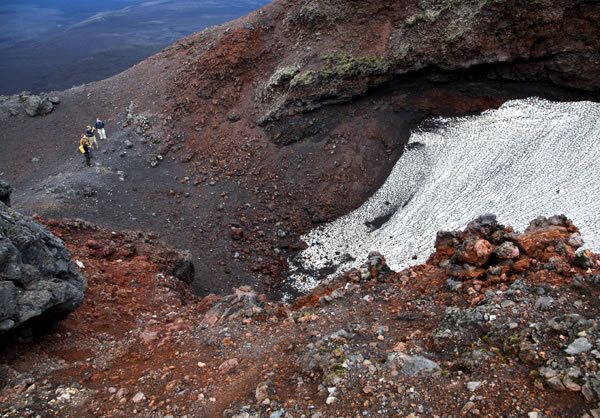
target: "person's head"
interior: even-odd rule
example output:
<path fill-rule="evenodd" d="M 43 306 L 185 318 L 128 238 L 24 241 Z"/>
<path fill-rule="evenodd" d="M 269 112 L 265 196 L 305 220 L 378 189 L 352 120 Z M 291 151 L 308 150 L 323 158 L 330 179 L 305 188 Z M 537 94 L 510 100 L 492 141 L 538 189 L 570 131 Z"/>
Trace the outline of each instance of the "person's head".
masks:
<path fill-rule="evenodd" d="M 87 127 L 88 130 L 92 128 L 91 127 L 89 124 Z"/>
<path fill-rule="evenodd" d="M 98 116 L 96 119 L 97 122 L 100 122 L 101 120 Z"/>

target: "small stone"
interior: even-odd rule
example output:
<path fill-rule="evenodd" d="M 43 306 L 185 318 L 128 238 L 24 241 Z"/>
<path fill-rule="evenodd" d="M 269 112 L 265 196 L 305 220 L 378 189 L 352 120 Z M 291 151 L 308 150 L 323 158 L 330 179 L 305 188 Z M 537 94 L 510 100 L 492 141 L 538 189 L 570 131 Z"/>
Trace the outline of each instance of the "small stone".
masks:
<path fill-rule="evenodd" d="M 592 344 L 584 337 L 580 337 L 571 343 L 565 350 L 568 354 L 574 355 L 583 353 L 588 351 L 592 349 Z"/>
<path fill-rule="evenodd" d="M 272 382 L 268 381 L 264 381 L 266 382 L 262 382 L 256 387 L 255 392 L 255 397 L 257 402 L 260 403 L 268 399 L 274 392 L 272 384 Z"/>
<path fill-rule="evenodd" d="M 301 323 L 310 322 L 317 320 L 319 318 L 318 315 L 314 314 L 310 314 L 308 315 L 304 315 L 297 320 L 297 322 Z"/>
<path fill-rule="evenodd" d="M 158 332 L 156 331 L 144 330 L 140 336 L 140 338 L 145 345 L 149 345 L 153 343 L 156 340 L 158 336 Z"/>
<path fill-rule="evenodd" d="M 337 398 L 333 396 L 328 396 L 326 400 L 326 404 L 329 405 L 333 404 L 336 400 Z"/>
<path fill-rule="evenodd" d="M 450 291 L 456 292 L 459 291 L 462 287 L 463 286 L 462 282 L 453 280 L 454 279 L 450 278 L 448 279 L 447 280 L 447 285 Z"/>
<path fill-rule="evenodd" d="M 124 145 L 125 143 L 126 148 L 131 148 L 133 147 L 133 143 L 129 140 L 125 140 Z"/>
<path fill-rule="evenodd" d="M 41 112 L 41 108 L 42 100 L 39 96 L 33 95 L 31 96 L 26 97 L 24 105 L 25 111 L 29 116 L 34 117 L 40 114 Z"/>
<path fill-rule="evenodd" d="M 469 391 L 472 392 L 476 391 L 482 384 L 482 382 L 476 381 L 466 382 L 466 386 Z"/>
<path fill-rule="evenodd" d="M 586 381 L 581 390 L 582 393 L 586 399 L 586 400 L 591 401 L 595 399 L 595 394 L 589 381 Z"/>
<path fill-rule="evenodd" d="M 219 366 L 219 370 L 224 373 L 228 373 L 232 371 L 237 367 L 239 363 L 236 357 L 225 361 Z"/>
<path fill-rule="evenodd" d="M 52 102 L 46 98 L 44 99 L 43 99 L 40 105 L 40 112 L 43 116 L 50 113 L 54 110 L 54 106 Z"/>
<path fill-rule="evenodd" d="M 131 400 L 134 403 L 138 403 L 146 399 L 146 397 L 143 392 L 139 392 L 135 394 Z"/>
<path fill-rule="evenodd" d="M 582 387 L 580 385 L 573 381 L 571 377 L 567 375 L 567 376 L 564 377 L 562 382 L 566 389 L 577 392 L 581 391 Z"/>
<path fill-rule="evenodd" d="M 241 118 L 241 116 L 237 113 L 234 112 L 227 115 L 227 120 L 231 122 L 236 122 L 240 120 Z"/>
<path fill-rule="evenodd" d="M 282 409 L 271 413 L 269 416 L 269 418 L 282 418 L 284 417 L 286 412 L 285 409 Z"/>
<path fill-rule="evenodd" d="M 403 353 L 393 352 L 388 355 L 386 363 L 394 370 L 399 369 L 401 374 L 408 376 L 414 376 L 421 373 L 432 373 L 439 369 L 439 365 L 431 360 L 418 355 L 412 356 Z"/>
<path fill-rule="evenodd" d="M 520 254 L 518 248 L 512 242 L 506 241 L 496 248 L 494 252 L 500 260 L 507 260 L 511 259 L 518 258 Z"/>
<path fill-rule="evenodd" d="M 475 240 L 466 240 L 459 252 L 459 259 L 461 262 L 470 264 L 477 267 L 483 266 L 488 260 L 492 252 L 492 246 L 489 241 L 481 239 Z"/>
<path fill-rule="evenodd" d="M 202 362 L 198 362 L 197 365 L 200 368 L 202 368 L 206 367 L 206 363 Z"/>
<path fill-rule="evenodd" d="M 593 268 L 595 267 L 595 263 L 592 257 L 592 255 L 591 251 L 586 249 L 577 254 L 575 258 L 573 260 L 572 264 L 578 267 L 585 269 Z"/>
<path fill-rule="evenodd" d="M 541 296 L 535 301 L 534 305 L 534 309 L 540 310 L 543 311 L 548 310 L 551 306 L 555 300 L 551 297 L 547 296 Z"/>
<path fill-rule="evenodd" d="M 546 385 L 547 383 L 548 387 L 554 390 L 560 391 L 564 391 L 565 389 L 564 385 L 562 384 L 561 380 L 557 375 L 546 380 Z"/>
<path fill-rule="evenodd" d="M 460 412 L 461 415 L 465 415 L 471 410 L 475 407 L 475 403 L 471 401 L 468 401 L 463 407 Z"/>
<path fill-rule="evenodd" d="M 244 232 L 242 228 L 238 226 L 235 226 L 231 227 L 231 238 L 234 240 L 238 241 L 242 239 L 244 235 Z"/>
<path fill-rule="evenodd" d="M 574 233 L 569 237 L 568 244 L 568 245 L 576 249 L 581 247 L 584 245 L 584 241 L 580 234 L 578 233 Z"/>
<path fill-rule="evenodd" d="M 545 379 L 548 379 L 554 377 L 558 375 L 558 371 L 554 369 L 547 367 L 541 367 L 538 371 L 541 377 Z"/>

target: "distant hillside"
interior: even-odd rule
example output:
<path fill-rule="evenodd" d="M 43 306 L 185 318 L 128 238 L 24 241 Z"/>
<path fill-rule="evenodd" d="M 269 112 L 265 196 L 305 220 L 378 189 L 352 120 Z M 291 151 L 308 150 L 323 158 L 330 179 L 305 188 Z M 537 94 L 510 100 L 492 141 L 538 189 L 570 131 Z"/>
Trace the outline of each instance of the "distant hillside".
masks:
<path fill-rule="evenodd" d="M 57 2 L 20 2 L 9 0 L 0 3 L 0 94 L 12 94 L 27 90 L 35 93 L 62 90 L 77 85 L 107 78 L 124 70 L 139 62 L 182 37 L 210 26 L 225 22 L 246 14 L 266 4 L 269 0 L 231 0 L 220 2 L 181 0 L 165 0 L 149 2 L 134 0 L 87 2 L 68 0 Z"/>

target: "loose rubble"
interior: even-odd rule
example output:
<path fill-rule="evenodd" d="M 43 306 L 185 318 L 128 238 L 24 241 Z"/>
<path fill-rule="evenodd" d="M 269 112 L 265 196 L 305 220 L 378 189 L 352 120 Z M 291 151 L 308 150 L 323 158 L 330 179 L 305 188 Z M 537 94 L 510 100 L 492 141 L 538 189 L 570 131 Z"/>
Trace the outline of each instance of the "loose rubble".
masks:
<path fill-rule="evenodd" d="M 32 219 L 13 210 L 5 204 L 10 202 L 10 186 L 3 182 L 0 185 L 2 196 L 0 203 L 0 334 L 10 331 L 28 324 L 55 319 L 72 311 L 82 303 L 87 281 L 78 271 L 67 249 L 62 241 Z"/>
<path fill-rule="evenodd" d="M 51 228 L 65 240 L 76 258 L 84 264 L 91 283 L 85 303 L 41 339 L 24 346 L 14 343 L 0 352 L 0 412 L 8 416 L 38 414 L 46 416 L 99 415 L 269 417 L 353 415 L 376 416 L 425 416 L 460 415 L 595 416 L 599 407 L 600 315 L 599 256 L 587 254 L 594 266 L 584 270 L 574 262 L 583 243 L 576 227 L 565 217 L 537 218 L 522 234 L 500 224 L 489 214 L 470 223 L 464 231 L 439 233 L 436 250 L 427 263 L 399 272 L 390 271 L 383 255 L 373 252 L 363 266 L 319 287 L 289 305 L 272 301 L 245 286 L 228 295 L 196 298 L 187 291 L 184 282 L 170 275 L 169 261 L 154 254 L 177 254 L 171 251 L 153 250 L 158 243 L 153 237 L 119 232 L 106 232 L 86 224 L 50 221 Z M 21 352 L 18 366 L 10 353 Z M 185 265 L 185 256 L 177 256 L 177 263 Z"/>

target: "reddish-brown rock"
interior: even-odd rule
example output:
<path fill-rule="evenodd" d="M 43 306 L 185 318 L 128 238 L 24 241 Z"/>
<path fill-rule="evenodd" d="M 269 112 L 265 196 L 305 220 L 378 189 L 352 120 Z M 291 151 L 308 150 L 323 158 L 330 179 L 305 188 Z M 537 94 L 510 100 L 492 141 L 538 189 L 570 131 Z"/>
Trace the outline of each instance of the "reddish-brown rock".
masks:
<path fill-rule="evenodd" d="M 517 241 L 527 255 L 531 257 L 536 257 L 542 254 L 546 248 L 554 244 L 559 241 L 563 241 L 568 240 L 570 233 L 565 227 L 559 226 L 550 226 L 544 229 L 536 229 L 522 234 L 517 237 Z"/>
<path fill-rule="evenodd" d="M 479 267 L 483 266 L 488 261 L 491 254 L 492 254 L 493 248 L 489 241 L 482 239 L 473 239 L 465 242 L 463 247 L 459 250 L 458 257 L 460 261 L 466 263 Z"/>

